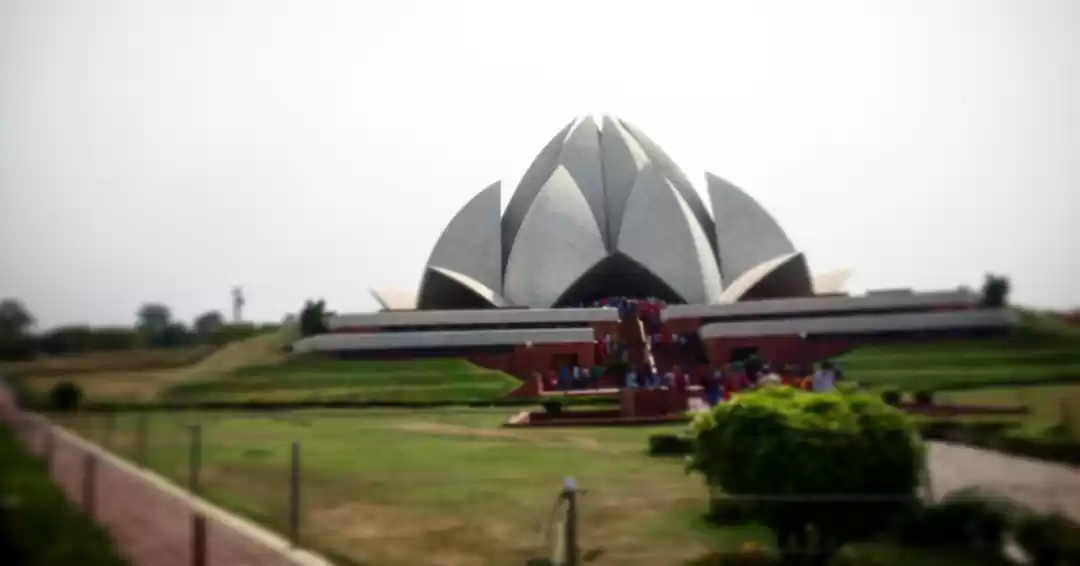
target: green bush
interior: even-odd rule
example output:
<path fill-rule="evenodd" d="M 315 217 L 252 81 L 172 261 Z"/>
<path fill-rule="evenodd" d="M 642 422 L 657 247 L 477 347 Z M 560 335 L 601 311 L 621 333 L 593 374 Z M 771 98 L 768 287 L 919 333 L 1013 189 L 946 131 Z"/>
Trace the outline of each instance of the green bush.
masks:
<path fill-rule="evenodd" d="M 740 525 L 745 525 L 754 521 L 756 512 L 752 501 L 733 498 L 727 494 L 717 492 L 710 494 L 708 513 L 705 519 L 710 523 L 721 526 Z"/>
<path fill-rule="evenodd" d="M 692 427 L 696 435 L 695 450 L 689 469 L 703 474 L 708 486 L 736 496 L 761 496 L 755 507 L 759 520 L 773 529 L 780 541 L 785 541 L 787 557 L 810 552 L 808 532 L 814 531 L 819 544 L 812 551 L 827 556 L 846 542 L 872 536 L 887 528 L 914 501 L 924 464 L 924 446 L 905 415 L 868 394 L 806 393 L 783 386 L 745 393 L 694 418 Z"/>
<path fill-rule="evenodd" d="M 652 456 L 684 456 L 692 454 L 693 450 L 693 446 L 692 439 L 687 437 L 673 434 L 652 434 L 648 440 L 648 454 Z"/>
<path fill-rule="evenodd" d="M 557 415 L 562 413 L 564 402 L 559 399 L 548 399 L 543 402 L 542 406 L 546 413 L 553 415 Z"/>
<path fill-rule="evenodd" d="M 700 558 L 688 562 L 686 566 L 775 566 L 781 564 L 780 557 L 774 552 L 767 548 L 755 545 L 748 545 L 735 551 L 723 552 L 714 552 Z"/>
<path fill-rule="evenodd" d="M 926 390 L 919 390 L 914 395 L 914 401 L 917 406 L 924 407 L 928 407 L 933 405 L 933 392 Z"/>
<path fill-rule="evenodd" d="M 51 408 L 56 411 L 63 412 L 69 412 L 77 409 L 84 395 L 81 387 L 74 383 L 69 381 L 62 381 L 55 384 L 49 391 L 49 400 Z"/>
<path fill-rule="evenodd" d="M 1014 510 L 1012 505 L 997 497 L 983 494 L 976 490 L 965 490 L 950 494 L 940 503 L 932 505 L 914 505 L 900 523 L 898 531 L 899 541 L 906 546 L 925 548 L 949 548 L 970 550 L 990 554 L 1000 554 L 1005 534 L 1009 530 L 1010 516 Z"/>
<path fill-rule="evenodd" d="M 881 393 L 881 399 L 886 405 L 893 406 L 899 406 L 901 402 L 901 396 L 900 392 L 892 390 L 888 390 Z"/>
<path fill-rule="evenodd" d="M 1080 539 L 1080 529 L 1060 515 L 1030 514 L 1018 520 L 1015 535 L 1016 541 L 1028 556 L 1034 566 L 1058 566 L 1069 555 L 1075 560 L 1077 552 L 1076 543 L 1071 543 L 1072 540 Z"/>
<path fill-rule="evenodd" d="M 9 563 L 27 566 L 79 565 L 84 566 L 121 566 L 129 564 L 118 555 L 113 542 L 105 530 L 81 513 L 52 482 L 43 463 L 31 456 L 16 440 L 7 428 L 0 428 L 0 496 L 7 504 L 0 508 L 0 548 L 16 555 Z"/>

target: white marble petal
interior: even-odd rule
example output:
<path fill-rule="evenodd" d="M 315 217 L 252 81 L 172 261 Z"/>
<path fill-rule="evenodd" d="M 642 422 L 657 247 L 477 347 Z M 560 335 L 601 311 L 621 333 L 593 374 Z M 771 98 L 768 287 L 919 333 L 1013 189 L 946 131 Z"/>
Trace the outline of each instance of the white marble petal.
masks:
<path fill-rule="evenodd" d="M 514 242 L 521 225 L 533 202 L 558 165 L 563 144 L 575 122 L 573 121 L 565 126 L 546 144 L 527 169 L 514 192 L 503 214 L 501 222 L 502 246 L 502 266 L 504 271 Z"/>
<path fill-rule="evenodd" d="M 460 210 L 443 231 L 427 262 L 427 266 L 438 266 L 467 276 L 498 293 L 502 286 L 500 216 L 501 201 L 500 182 L 496 182 L 479 193 Z M 424 296 L 424 278 L 418 296 Z"/>
<path fill-rule="evenodd" d="M 714 215 L 720 268 L 725 286 L 730 286 L 748 271 L 774 258 L 795 252 L 795 248 L 780 226 L 759 203 L 739 188 L 716 175 L 706 173 L 707 184 Z"/>
<path fill-rule="evenodd" d="M 618 250 L 642 265 L 666 283 L 688 303 L 705 304 L 717 302 L 721 294 L 720 275 L 705 232 L 697 221 L 691 208 L 667 179 L 652 164 L 647 164 L 638 176 L 628 199 L 620 231 Z"/>
<path fill-rule="evenodd" d="M 805 257 L 801 252 L 793 252 L 766 261 L 745 272 L 735 281 L 724 289 L 719 302 L 723 304 L 734 303 L 744 299 L 767 286 L 770 291 L 769 299 L 810 296 L 813 292 Z"/>
<path fill-rule="evenodd" d="M 368 290 L 372 296 L 380 305 L 384 310 L 411 310 L 415 308 L 416 304 L 416 296 L 410 293 L 396 289 L 380 288 L 372 288 Z"/>
<path fill-rule="evenodd" d="M 618 249 L 618 236 L 626 206 L 638 174 L 649 161 L 644 149 L 617 120 L 609 116 L 605 116 L 602 123 L 601 144 L 602 164 L 608 225 L 608 250 Z"/>
<path fill-rule="evenodd" d="M 565 168 L 559 167 L 553 173 L 538 194 L 523 221 L 507 263 L 503 289 L 503 297 L 514 305 L 542 308 L 552 306 L 561 293 L 591 267 L 606 256 L 603 239 L 588 204 L 573 178 Z"/>
<path fill-rule="evenodd" d="M 607 219 L 605 211 L 605 197 L 604 176 L 601 161 L 600 133 L 595 121 L 590 115 L 579 120 L 563 143 L 558 162 L 558 166 L 565 168 L 580 189 L 595 219 L 598 229 L 606 238 L 607 226 Z"/>

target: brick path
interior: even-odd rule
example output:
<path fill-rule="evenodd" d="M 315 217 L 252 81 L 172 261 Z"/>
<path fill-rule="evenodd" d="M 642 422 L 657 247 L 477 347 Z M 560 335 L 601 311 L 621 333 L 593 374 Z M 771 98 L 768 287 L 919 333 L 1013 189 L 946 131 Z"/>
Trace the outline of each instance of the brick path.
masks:
<path fill-rule="evenodd" d="M 65 431 L 57 429 L 54 436 L 51 469 L 55 481 L 74 502 L 82 503 L 84 470 L 87 453 L 93 453 L 97 465 L 93 517 L 110 530 L 122 552 L 137 566 L 191 566 L 195 564 L 192 541 L 193 519 L 196 509 L 206 517 L 206 566 L 328 566 L 325 560 L 306 552 L 288 549 L 287 544 L 279 538 L 184 495 L 178 488 L 159 485 L 164 481 L 151 477 Z M 48 444 L 46 435 L 51 426 L 42 419 L 23 414 L 23 423 L 16 425 L 21 437 L 34 452 L 44 455 Z M 17 415 L 4 391 L 0 387 L 0 419 L 12 423 Z"/>

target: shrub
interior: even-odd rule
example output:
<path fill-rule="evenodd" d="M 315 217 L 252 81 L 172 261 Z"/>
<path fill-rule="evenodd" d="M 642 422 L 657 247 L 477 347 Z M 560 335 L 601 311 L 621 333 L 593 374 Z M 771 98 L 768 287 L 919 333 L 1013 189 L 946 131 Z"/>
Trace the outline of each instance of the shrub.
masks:
<path fill-rule="evenodd" d="M 709 507 L 706 519 L 711 523 L 722 526 L 739 525 L 744 525 L 754 521 L 755 511 L 751 501 L 733 498 L 726 494 L 717 492 L 710 494 Z"/>
<path fill-rule="evenodd" d="M 1066 541 L 1070 538 L 1080 537 L 1080 530 L 1066 519 L 1059 515 L 1029 514 L 1018 521 L 1015 534 L 1016 541 L 1030 558 L 1034 566 L 1057 566 L 1068 550 L 1071 554 L 1075 549 L 1066 546 Z"/>
<path fill-rule="evenodd" d="M 76 410 L 83 397 L 83 391 L 81 387 L 70 381 L 61 381 L 54 385 L 49 392 L 49 400 L 51 408 L 56 411 L 64 412 L 68 412 Z"/>
<path fill-rule="evenodd" d="M 652 434 L 648 440 L 648 454 L 654 456 L 686 456 L 691 454 L 693 450 L 692 439 L 687 437 L 673 434 Z"/>
<path fill-rule="evenodd" d="M 921 390 L 916 392 L 914 396 L 914 400 L 916 405 L 922 407 L 928 407 L 933 405 L 933 391 Z"/>
<path fill-rule="evenodd" d="M 736 550 L 728 552 L 714 552 L 700 558 L 688 562 L 686 566 L 772 566 L 781 564 L 779 557 L 771 550 L 755 543 L 746 543 Z"/>
<path fill-rule="evenodd" d="M 982 494 L 976 490 L 965 490 L 948 495 L 940 504 L 925 506 L 916 504 L 901 522 L 898 531 L 900 542 L 908 546 L 935 548 L 959 548 L 994 554 L 1000 553 L 1005 533 L 1008 529 L 1012 506 L 999 498 Z"/>
<path fill-rule="evenodd" d="M 696 434 L 695 451 L 688 469 L 704 474 L 707 485 L 737 496 L 765 496 L 754 507 L 760 521 L 772 528 L 788 548 L 783 549 L 788 555 L 810 552 L 807 532 L 812 529 L 821 543 L 814 551 L 823 558 L 846 542 L 878 534 L 913 502 L 924 465 L 924 447 L 905 415 L 874 397 L 860 394 L 806 393 L 783 386 L 745 393 L 696 417 L 691 425 Z"/>
<path fill-rule="evenodd" d="M 886 405 L 893 406 L 899 406 L 901 401 L 901 395 L 899 391 L 889 390 L 885 391 L 881 394 L 881 399 Z"/>
<path fill-rule="evenodd" d="M 564 404 L 562 400 L 556 399 L 548 399 L 541 404 L 546 413 L 553 415 L 557 415 L 562 413 L 563 406 Z"/>

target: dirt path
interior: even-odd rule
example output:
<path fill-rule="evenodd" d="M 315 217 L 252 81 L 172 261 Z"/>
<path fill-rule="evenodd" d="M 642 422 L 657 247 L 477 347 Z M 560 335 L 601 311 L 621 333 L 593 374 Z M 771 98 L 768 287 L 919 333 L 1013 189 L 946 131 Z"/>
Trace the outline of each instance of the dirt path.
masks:
<path fill-rule="evenodd" d="M 930 442 L 928 459 L 931 475 L 932 494 L 938 499 L 947 493 L 965 488 L 978 487 L 1010 498 L 1035 510 L 1046 512 L 1060 512 L 1075 521 L 1080 522 L 1080 469 L 1074 467 L 1003 454 L 987 450 L 943 442 Z"/>

